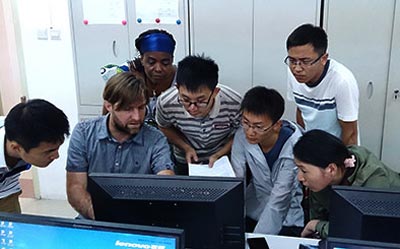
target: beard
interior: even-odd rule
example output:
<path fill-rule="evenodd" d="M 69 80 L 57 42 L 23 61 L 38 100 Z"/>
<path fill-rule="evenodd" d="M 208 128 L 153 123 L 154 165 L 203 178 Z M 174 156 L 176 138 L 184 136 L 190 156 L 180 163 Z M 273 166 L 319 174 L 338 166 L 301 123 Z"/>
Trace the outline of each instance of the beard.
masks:
<path fill-rule="evenodd" d="M 115 129 L 124 134 L 131 135 L 137 134 L 139 131 L 141 127 L 141 124 L 139 127 L 131 128 L 130 129 L 129 125 L 123 125 L 121 121 L 114 115 L 112 115 L 112 119 Z"/>

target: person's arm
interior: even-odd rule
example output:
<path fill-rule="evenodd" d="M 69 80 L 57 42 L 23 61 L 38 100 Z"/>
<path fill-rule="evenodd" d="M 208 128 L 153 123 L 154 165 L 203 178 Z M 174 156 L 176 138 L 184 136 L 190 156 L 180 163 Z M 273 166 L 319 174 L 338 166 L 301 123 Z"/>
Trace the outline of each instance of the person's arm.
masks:
<path fill-rule="evenodd" d="M 67 174 L 66 173 L 67 187 L 67 194 L 68 200 L 70 204 L 78 213 L 87 218 L 94 219 L 94 213 L 90 194 L 87 191 L 88 165 L 88 159 L 87 152 L 88 150 L 86 142 L 88 140 L 85 129 L 89 126 L 83 123 L 78 123 L 75 127 L 71 135 L 68 149 L 67 164 L 66 168 Z"/>
<path fill-rule="evenodd" d="M 302 237 L 314 237 L 318 232 L 318 236 L 323 237 L 323 238 L 327 236 L 329 228 L 329 221 L 328 223 L 329 216 L 329 212 L 327 208 L 329 201 L 330 196 L 329 189 L 330 188 L 326 188 L 317 193 L 310 191 L 309 198 L 310 204 L 309 202 L 310 208 L 310 221 L 306 225 L 301 234 Z"/>
<path fill-rule="evenodd" d="M 299 124 L 304 130 L 305 128 L 305 126 L 301 111 L 299 108 L 296 108 L 296 120 L 297 124 Z"/>
<path fill-rule="evenodd" d="M 304 228 L 301 234 L 301 237 L 312 238 L 318 235 L 323 238 L 326 238 L 327 236 L 327 229 L 329 226 L 329 222 L 325 221 L 321 221 L 316 219 L 309 221 Z"/>
<path fill-rule="evenodd" d="M 255 233 L 278 234 L 282 227 L 284 221 L 291 205 L 292 199 L 292 193 L 296 191 L 301 192 L 299 185 L 295 184 L 297 172 L 297 168 L 292 159 L 284 159 L 281 161 L 282 165 L 274 165 L 274 167 L 280 167 L 277 178 L 276 179 L 272 179 L 273 183 L 273 187 L 268 200 L 261 215 L 257 224 L 254 231 Z M 304 217 L 293 217 L 293 219 L 298 219 L 302 220 Z M 300 199 L 299 201 L 299 211 L 300 209 Z"/>
<path fill-rule="evenodd" d="M 175 175 L 174 171 L 170 170 L 163 170 L 161 171 L 160 171 L 156 174 L 159 175 Z"/>
<path fill-rule="evenodd" d="M 171 158 L 171 154 L 170 147 L 166 138 L 161 132 L 157 131 L 159 134 L 156 140 L 152 141 L 150 151 L 151 149 L 151 168 L 152 172 L 157 174 L 158 175 L 175 175 L 174 171 L 173 170 L 174 164 Z"/>
<path fill-rule="evenodd" d="M 357 83 L 354 77 L 347 76 L 346 78 L 342 78 L 342 80 L 338 80 L 335 84 L 337 88 L 337 92 L 335 98 L 336 102 L 337 116 L 339 124 L 341 128 L 342 133 L 341 138 L 344 144 L 349 145 L 358 144 L 358 122 L 357 124 L 359 109 L 359 92 L 358 88 Z"/>
<path fill-rule="evenodd" d="M 87 190 L 87 178 L 88 176 L 86 172 L 67 172 L 67 193 L 68 201 L 73 208 L 80 214 L 86 218 L 95 219 L 92 203 L 91 197 Z"/>
<path fill-rule="evenodd" d="M 164 96 L 167 92 L 160 96 L 157 100 L 156 107 L 156 121 L 160 130 L 164 133 L 170 143 L 185 151 L 187 163 L 191 163 L 193 159 L 193 161 L 198 161 L 198 158 L 196 152 L 192 146 L 186 142 L 186 139 L 183 133 L 179 130 L 172 126 L 171 118 L 171 114 L 165 109 L 165 104 L 163 104 Z"/>
<path fill-rule="evenodd" d="M 342 133 L 341 138 L 344 144 L 347 145 L 357 145 L 358 143 L 358 125 L 357 121 L 350 122 L 346 122 L 341 120 L 339 120 L 339 123 L 341 127 Z"/>
<path fill-rule="evenodd" d="M 231 150 L 233 142 L 233 136 L 231 136 L 231 137 L 223 147 L 219 150 L 209 157 L 209 167 L 211 168 L 215 162 L 216 161 L 223 156 L 229 154 Z"/>
<path fill-rule="evenodd" d="M 246 159 L 245 150 L 246 148 L 244 144 L 244 136 L 243 129 L 239 128 L 234 136 L 234 138 L 232 144 L 231 157 L 231 161 L 232 167 L 235 173 L 236 177 L 241 177 L 245 178 L 246 172 Z"/>
<path fill-rule="evenodd" d="M 186 160 L 189 164 L 190 163 L 198 161 L 198 157 L 196 152 L 192 146 L 187 143 L 185 137 L 180 131 L 173 127 L 159 127 L 159 128 L 164 134 L 168 139 L 168 141 L 178 147 L 184 151 L 185 151 L 186 156 Z"/>

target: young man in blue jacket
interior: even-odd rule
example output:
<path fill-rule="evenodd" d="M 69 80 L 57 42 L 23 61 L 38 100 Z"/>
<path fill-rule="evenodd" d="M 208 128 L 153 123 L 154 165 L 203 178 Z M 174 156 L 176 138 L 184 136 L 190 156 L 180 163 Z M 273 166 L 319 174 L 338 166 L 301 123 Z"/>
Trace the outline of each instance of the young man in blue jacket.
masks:
<path fill-rule="evenodd" d="M 259 86 L 251 89 L 246 93 L 241 104 L 242 115 L 241 128 L 235 133 L 231 157 L 232 165 L 237 176 L 244 177 L 251 174 L 246 191 L 246 228 L 248 232 L 294 236 L 300 236 L 304 221 L 304 214 L 301 206 L 302 194 L 301 186 L 296 178 L 297 171 L 292 150 L 295 143 L 302 134 L 301 129 L 294 123 L 281 119 L 284 111 L 284 99 L 277 91 Z"/>

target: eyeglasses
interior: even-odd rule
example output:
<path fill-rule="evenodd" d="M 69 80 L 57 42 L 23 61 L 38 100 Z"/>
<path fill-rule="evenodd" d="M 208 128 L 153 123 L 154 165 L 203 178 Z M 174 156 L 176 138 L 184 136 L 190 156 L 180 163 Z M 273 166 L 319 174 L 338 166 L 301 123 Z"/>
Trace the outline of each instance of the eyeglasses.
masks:
<path fill-rule="evenodd" d="M 214 90 L 212 90 L 210 95 L 207 101 L 205 102 L 201 102 L 195 101 L 193 102 L 182 98 L 178 96 L 178 102 L 188 108 L 193 104 L 195 106 L 199 108 L 203 108 L 207 107 L 211 100 L 211 98 L 213 94 Z"/>
<path fill-rule="evenodd" d="M 314 60 L 310 59 L 301 59 L 297 60 L 289 56 L 288 56 L 284 59 L 284 63 L 289 66 L 294 66 L 298 65 L 301 67 L 309 67 L 313 65 L 319 61 L 322 57 L 325 54 L 321 54 L 318 58 Z"/>
<path fill-rule="evenodd" d="M 264 133 L 268 131 L 270 129 L 276 124 L 274 123 L 270 126 L 266 128 L 255 125 L 251 125 L 247 122 L 242 120 L 241 125 L 243 128 L 243 129 L 247 131 L 248 130 L 251 128 L 257 133 Z"/>

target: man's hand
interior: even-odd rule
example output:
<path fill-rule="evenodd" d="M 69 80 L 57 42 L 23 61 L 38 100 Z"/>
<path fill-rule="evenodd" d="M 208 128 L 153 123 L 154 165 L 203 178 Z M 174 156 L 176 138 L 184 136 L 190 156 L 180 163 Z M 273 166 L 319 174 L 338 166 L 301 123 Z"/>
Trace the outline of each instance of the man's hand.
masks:
<path fill-rule="evenodd" d="M 209 165 L 208 163 L 209 168 L 212 168 L 214 164 L 220 157 L 218 154 L 214 154 L 210 156 L 209 159 Z"/>
<path fill-rule="evenodd" d="M 196 162 L 198 161 L 198 157 L 196 151 L 191 147 L 189 147 L 185 150 L 186 156 L 185 156 L 187 163 L 191 163 Z"/>
<path fill-rule="evenodd" d="M 87 215 L 86 219 L 87 218 L 94 220 L 95 220 L 94 210 L 93 209 L 93 205 L 88 205 L 88 208 L 86 213 Z"/>

